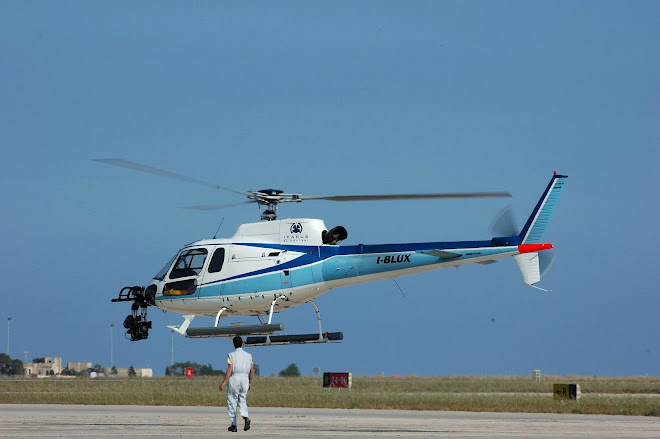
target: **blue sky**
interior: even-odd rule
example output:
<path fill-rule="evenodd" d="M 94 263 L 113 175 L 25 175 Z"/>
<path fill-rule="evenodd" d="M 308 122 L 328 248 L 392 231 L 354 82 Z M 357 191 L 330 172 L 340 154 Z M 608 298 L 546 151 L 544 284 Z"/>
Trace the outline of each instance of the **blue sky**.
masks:
<path fill-rule="evenodd" d="M 99 164 L 93 158 L 125 158 L 241 190 L 275 187 L 304 194 L 352 194 L 508 190 L 521 223 L 528 215 L 555 170 L 570 176 L 545 237 L 556 246 L 557 261 L 541 285 L 554 291 L 546 294 L 523 285 L 513 260 L 398 278 L 404 297 L 392 280 L 336 289 L 318 298 L 325 330 L 345 332 L 342 344 L 252 348 L 263 374 L 277 373 L 293 361 L 303 370 L 350 371 L 358 375 L 526 375 L 539 368 L 543 374 L 620 375 L 660 374 L 658 235 L 660 76 L 660 5 L 654 2 L 125 2 L 5 2 L 0 5 L 0 207 L 1 271 L 0 318 L 11 316 L 10 343 L 11 357 L 61 356 L 66 361 L 110 362 L 110 324 L 114 322 L 114 360 L 117 367 L 151 367 L 161 375 L 169 362 L 172 338 L 165 325 L 181 323 L 178 315 L 149 309 L 154 326 L 149 340 L 131 344 L 120 330 L 129 306 L 109 302 L 124 285 L 144 285 L 183 244 L 213 235 L 222 220 L 219 236 L 231 236 L 239 224 L 259 219 L 254 205 L 207 213 L 185 210 L 179 206 L 242 201 L 233 194 Z M 281 208 L 280 217 L 316 217 L 348 229 L 348 244 L 488 239 L 490 222 L 507 200 L 455 200 L 355 203 L 310 202 Z M 174 361 L 195 361 L 224 369 L 229 340 L 191 340 L 175 337 Z M 305 305 L 275 316 L 291 333 L 315 330 L 313 307 Z"/>

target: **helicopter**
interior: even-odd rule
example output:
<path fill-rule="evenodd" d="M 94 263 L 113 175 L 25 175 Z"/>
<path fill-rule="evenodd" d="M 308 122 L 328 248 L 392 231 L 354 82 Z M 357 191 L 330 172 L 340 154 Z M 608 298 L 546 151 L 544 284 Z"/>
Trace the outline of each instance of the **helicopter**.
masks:
<path fill-rule="evenodd" d="M 323 332 L 320 311 L 313 299 L 335 288 L 473 263 L 492 264 L 505 257 L 513 257 L 525 284 L 544 291 L 548 291 L 536 285 L 542 278 L 538 255 L 553 248 L 553 244 L 542 242 L 542 237 L 564 187 L 567 176 L 555 172 L 520 232 L 512 229 L 489 240 L 474 241 L 339 245 L 349 234 L 343 226 L 327 228 L 323 220 L 310 218 L 277 219 L 278 204 L 310 200 L 355 201 L 449 198 L 511 197 L 509 192 L 487 192 L 310 196 L 269 189 L 254 191 L 239 191 L 157 168 L 121 159 L 98 159 L 94 161 L 236 193 L 248 199 L 240 204 L 257 203 L 260 209 L 260 222 L 241 224 L 231 238 L 204 239 L 186 245 L 175 254 L 152 279 L 148 286 L 125 286 L 111 302 L 132 302 L 131 312 L 124 321 L 127 337 L 132 341 L 147 339 L 152 325 L 147 316 L 148 307 L 153 307 L 182 314 L 184 322 L 167 328 L 187 338 L 198 338 L 246 336 L 244 345 L 261 346 L 337 342 L 343 341 L 343 332 Z M 284 330 L 283 323 L 272 323 L 273 315 L 307 302 L 314 307 L 319 331 L 307 334 L 275 334 Z M 260 323 L 219 326 L 220 319 L 227 316 L 255 316 Z M 190 327 L 195 316 L 214 317 L 214 326 Z M 213 210 L 229 206 L 216 204 L 186 207 L 198 210 Z"/>

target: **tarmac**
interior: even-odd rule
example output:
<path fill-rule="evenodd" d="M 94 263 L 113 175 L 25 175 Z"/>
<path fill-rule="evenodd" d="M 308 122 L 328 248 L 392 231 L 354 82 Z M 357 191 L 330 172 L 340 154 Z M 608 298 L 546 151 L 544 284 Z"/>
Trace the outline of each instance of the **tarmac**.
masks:
<path fill-rule="evenodd" d="M 189 438 L 200 439 L 225 437 L 312 438 L 362 438 L 366 437 L 389 438 L 415 438 L 436 437 L 459 438 L 660 438 L 660 418 L 624 416 L 500 413 L 338 409 L 307 409 L 250 407 L 251 430 L 244 432 L 242 419 L 237 433 L 228 432 L 229 418 L 224 407 L 118 406 L 0 404 L 0 438 L 125 438 L 129 439 L 162 438 Z"/>

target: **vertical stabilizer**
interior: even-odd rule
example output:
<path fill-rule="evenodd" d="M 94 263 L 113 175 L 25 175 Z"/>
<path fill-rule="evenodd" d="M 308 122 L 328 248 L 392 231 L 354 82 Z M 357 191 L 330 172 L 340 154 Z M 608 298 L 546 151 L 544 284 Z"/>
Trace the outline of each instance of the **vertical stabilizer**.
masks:
<path fill-rule="evenodd" d="M 523 279 L 524 283 L 531 286 L 540 281 L 540 270 L 538 252 L 533 252 L 531 253 L 525 253 L 514 256 L 516 262 Z"/>
<path fill-rule="evenodd" d="M 554 209 L 563 189 L 567 176 L 563 175 L 558 175 L 555 173 L 553 177 L 519 235 L 523 244 L 534 243 L 540 243 L 543 235 L 548 225 Z"/>

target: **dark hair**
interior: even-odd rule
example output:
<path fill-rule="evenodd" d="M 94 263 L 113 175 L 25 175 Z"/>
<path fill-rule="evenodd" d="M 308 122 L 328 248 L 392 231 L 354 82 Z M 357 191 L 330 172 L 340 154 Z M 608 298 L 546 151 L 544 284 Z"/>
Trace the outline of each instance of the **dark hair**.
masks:
<path fill-rule="evenodd" d="M 242 346 L 243 342 L 242 338 L 238 335 L 233 338 L 233 344 L 235 348 L 238 348 Z"/>

